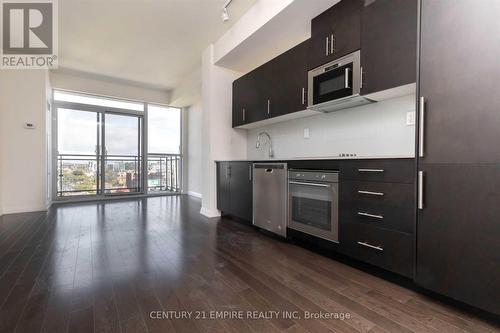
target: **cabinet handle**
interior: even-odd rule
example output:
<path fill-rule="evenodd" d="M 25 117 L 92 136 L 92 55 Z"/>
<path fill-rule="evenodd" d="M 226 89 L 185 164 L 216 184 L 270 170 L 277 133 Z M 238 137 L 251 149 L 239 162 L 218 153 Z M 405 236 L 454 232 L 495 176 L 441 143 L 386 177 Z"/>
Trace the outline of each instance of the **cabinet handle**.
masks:
<path fill-rule="evenodd" d="M 243 121 L 246 121 L 246 111 L 244 107 L 242 110 L 242 117 Z"/>
<path fill-rule="evenodd" d="M 267 114 L 270 115 L 270 101 L 268 98 L 267 103 Z"/>
<path fill-rule="evenodd" d="M 419 171 L 418 174 L 418 209 L 420 210 L 424 209 L 424 173 L 423 171 Z"/>
<path fill-rule="evenodd" d="M 326 51 L 325 55 L 328 56 L 329 54 L 329 37 L 326 37 Z"/>
<path fill-rule="evenodd" d="M 379 246 L 375 246 L 370 244 L 366 242 L 364 242 L 358 241 L 357 244 L 373 249 L 380 251 L 383 251 L 383 248 Z"/>
<path fill-rule="evenodd" d="M 231 175 L 231 168 L 232 167 L 228 166 L 226 168 L 226 177 L 230 177 Z"/>
<path fill-rule="evenodd" d="M 364 74 L 363 76 L 364 71 L 363 73 L 363 68 L 361 65 L 360 70 L 360 89 L 362 89 L 364 85 L 363 78 Z"/>
<path fill-rule="evenodd" d="M 249 168 L 249 181 L 252 181 L 253 176 L 252 171 L 252 166 L 250 163 Z"/>
<path fill-rule="evenodd" d="M 422 95 L 420 98 L 419 105 L 419 157 L 424 157 L 424 137 L 425 133 L 424 129 L 425 123 L 425 99 Z"/>
<path fill-rule="evenodd" d="M 361 190 L 357 190 L 358 194 L 374 195 L 377 196 L 384 196 L 384 193 L 380 192 L 376 192 Z"/>
<path fill-rule="evenodd" d="M 305 88 L 302 88 L 302 104 L 304 105 L 306 100 L 305 93 Z"/>
<path fill-rule="evenodd" d="M 375 173 L 383 173 L 384 171 L 384 169 L 371 169 L 365 168 L 362 168 L 358 169 L 358 172 L 362 172 Z"/>
<path fill-rule="evenodd" d="M 357 214 L 361 216 L 373 218 L 378 219 L 382 219 L 385 218 L 381 215 L 377 215 L 363 212 L 357 212 Z"/>
<path fill-rule="evenodd" d="M 336 38 L 335 40 L 333 33 L 331 36 L 331 40 L 330 44 L 331 52 L 329 53 L 334 54 L 336 51 L 335 47 L 336 45 Z"/>

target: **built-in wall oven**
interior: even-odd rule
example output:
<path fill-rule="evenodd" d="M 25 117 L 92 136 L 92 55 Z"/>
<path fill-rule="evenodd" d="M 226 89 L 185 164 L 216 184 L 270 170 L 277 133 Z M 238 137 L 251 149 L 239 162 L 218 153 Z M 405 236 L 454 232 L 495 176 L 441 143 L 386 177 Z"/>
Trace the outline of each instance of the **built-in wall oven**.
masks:
<path fill-rule="evenodd" d="M 338 184 L 338 173 L 333 171 L 309 170 L 303 170 L 293 169 L 288 171 L 289 197 L 289 216 L 288 227 L 305 233 L 331 241 L 338 242 L 338 203 L 339 199 Z"/>

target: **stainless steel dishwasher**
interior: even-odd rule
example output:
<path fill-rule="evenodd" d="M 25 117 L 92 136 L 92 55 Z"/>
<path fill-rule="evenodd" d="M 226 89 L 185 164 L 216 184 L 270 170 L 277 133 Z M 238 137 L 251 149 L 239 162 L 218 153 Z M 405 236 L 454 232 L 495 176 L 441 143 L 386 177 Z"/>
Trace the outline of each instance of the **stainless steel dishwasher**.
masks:
<path fill-rule="evenodd" d="M 255 163 L 253 166 L 253 224 L 256 226 L 281 236 L 286 237 L 287 218 L 287 163 Z"/>

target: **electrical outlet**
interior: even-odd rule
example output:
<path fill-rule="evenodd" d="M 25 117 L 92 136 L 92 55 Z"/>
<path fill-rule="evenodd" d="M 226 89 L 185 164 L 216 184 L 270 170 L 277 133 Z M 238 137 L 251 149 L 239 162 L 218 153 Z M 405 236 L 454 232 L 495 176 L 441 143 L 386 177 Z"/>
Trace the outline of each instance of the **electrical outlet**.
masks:
<path fill-rule="evenodd" d="M 309 139 L 310 137 L 310 133 L 309 128 L 304 128 L 303 133 L 304 140 L 305 139 Z"/>
<path fill-rule="evenodd" d="M 413 111 L 411 111 L 406 113 L 406 125 L 409 126 L 415 125 L 415 112 Z"/>

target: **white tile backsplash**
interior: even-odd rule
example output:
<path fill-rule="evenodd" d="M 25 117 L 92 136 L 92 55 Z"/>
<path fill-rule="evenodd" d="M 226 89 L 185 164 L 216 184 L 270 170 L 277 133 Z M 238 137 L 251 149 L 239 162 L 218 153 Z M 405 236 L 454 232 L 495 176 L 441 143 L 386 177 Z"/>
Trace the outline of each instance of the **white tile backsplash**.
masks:
<path fill-rule="evenodd" d="M 248 131 L 248 159 L 262 159 L 267 158 L 267 143 L 263 142 L 260 150 L 255 148 L 256 136 L 262 131 L 268 132 L 272 138 L 275 158 L 283 158 L 336 156 L 342 153 L 352 153 L 362 156 L 384 157 L 391 156 L 414 156 L 415 126 L 406 124 L 406 114 L 415 110 L 415 95 L 409 95 L 345 110 L 274 124 L 254 129 Z M 309 128 L 309 139 L 304 138 L 304 128 Z"/>

